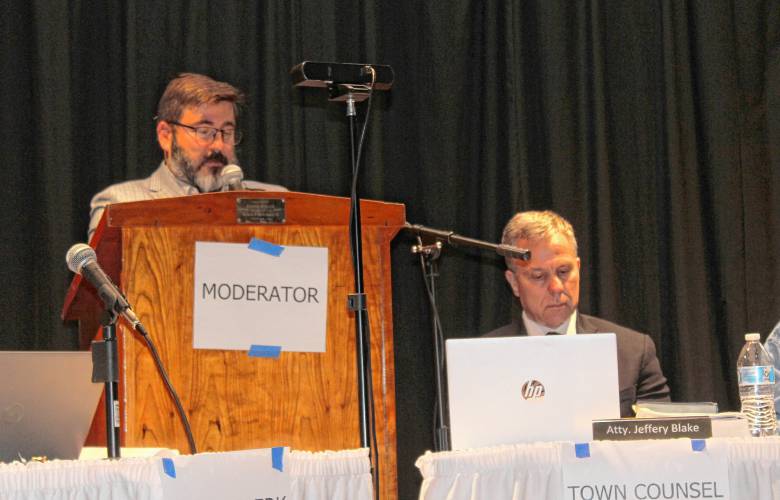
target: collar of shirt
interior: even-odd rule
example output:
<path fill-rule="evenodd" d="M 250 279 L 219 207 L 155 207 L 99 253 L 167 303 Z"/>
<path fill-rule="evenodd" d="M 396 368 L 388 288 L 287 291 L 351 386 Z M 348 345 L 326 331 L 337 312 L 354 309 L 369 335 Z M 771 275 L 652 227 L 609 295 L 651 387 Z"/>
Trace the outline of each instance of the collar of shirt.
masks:
<path fill-rule="evenodd" d="M 194 186 L 174 175 L 168 167 L 164 159 L 160 166 L 151 180 L 150 187 L 151 191 L 162 191 L 170 194 L 174 196 L 185 196 L 198 194 L 199 190 Z"/>
<path fill-rule="evenodd" d="M 523 310 L 522 317 L 526 330 L 526 331 L 529 336 L 543 336 L 550 332 L 555 332 L 559 334 L 572 335 L 576 335 L 576 327 L 577 311 L 575 310 L 567 321 L 555 328 L 551 328 L 540 324 L 530 319 Z"/>

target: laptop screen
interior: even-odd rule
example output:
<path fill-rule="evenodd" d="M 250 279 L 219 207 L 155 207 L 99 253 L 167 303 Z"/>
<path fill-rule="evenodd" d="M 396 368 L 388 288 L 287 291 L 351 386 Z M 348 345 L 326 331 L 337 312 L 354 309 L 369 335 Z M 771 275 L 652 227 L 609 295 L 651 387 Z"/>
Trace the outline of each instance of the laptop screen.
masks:
<path fill-rule="evenodd" d="M 581 334 L 537 337 L 516 337 L 461 339 L 448 339 L 446 344 L 450 426 L 452 449 L 458 449 L 536 441 L 564 441 L 587 442 L 592 440 L 592 420 L 620 418 L 616 341 L 615 334 Z"/>
<path fill-rule="evenodd" d="M 78 458 L 91 424 L 104 384 L 91 383 L 92 365 L 90 351 L 67 352 L 0 351 L 0 378 L 4 381 L 0 386 L 0 461 L 7 462 L 34 457 L 69 459 Z"/>

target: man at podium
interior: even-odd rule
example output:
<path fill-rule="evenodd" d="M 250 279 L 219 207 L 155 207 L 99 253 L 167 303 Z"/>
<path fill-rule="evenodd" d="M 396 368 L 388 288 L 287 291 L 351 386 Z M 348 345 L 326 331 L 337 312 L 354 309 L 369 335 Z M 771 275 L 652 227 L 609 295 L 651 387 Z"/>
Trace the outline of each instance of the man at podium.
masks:
<path fill-rule="evenodd" d="M 241 132 L 237 126 L 238 106 L 244 102 L 244 96 L 242 92 L 230 84 L 217 81 L 207 76 L 193 73 L 184 73 L 169 82 L 159 102 L 156 120 L 156 131 L 158 143 L 163 152 L 163 160 L 155 172 L 146 179 L 128 181 L 112 185 L 95 195 L 91 202 L 90 220 L 88 238 L 92 236 L 98 224 L 105 206 L 114 203 L 183 196 L 225 190 L 221 174 L 225 165 L 237 163 L 235 147 L 241 140 Z M 287 191 L 283 186 L 244 180 L 243 187 L 247 189 L 273 191 Z"/>
<path fill-rule="evenodd" d="M 633 416 L 632 405 L 638 400 L 669 400 L 669 389 L 657 358 L 654 343 L 649 336 L 596 317 L 578 313 L 580 260 L 577 253 L 577 243 L 571 223 L 552 211 L 530 211 L 517 213 L 505 226 L 501 243 L 531 250 L 531 261 L 508 258 L 505 277 L 523 309 L 522 318 L 486 334 L 490 337 L 558 334 L 569 335 L 587 333 L 616 333 L 621 416 Z"/>

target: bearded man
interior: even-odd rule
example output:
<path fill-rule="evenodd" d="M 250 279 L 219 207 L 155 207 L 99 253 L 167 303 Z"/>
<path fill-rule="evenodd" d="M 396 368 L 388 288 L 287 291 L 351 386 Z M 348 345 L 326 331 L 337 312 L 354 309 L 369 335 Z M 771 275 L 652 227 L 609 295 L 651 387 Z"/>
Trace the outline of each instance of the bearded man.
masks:
<path fill-rule="evenodd" d="M 241 91 L 231 85 L 200 74 L 183 73 L 168 84 L 158 104 L 156 132 L 158 143 L 164 154 L 163 162 L 149 178 L 128 181 L 112 185 L 95 195 L 91 202 L 90 221 L 88 237 L 91 238 L 107 204 L 182 196 L 225 190 L 220 173 L 226 165 L 237 163 L 235 147 L 241 140 L 241 132 L 237 126 L 238 106 L 245 101 Z M 244 181 L 245 189 L 273 191 L 287 191 L 281 186 L 251 181 Z"/>

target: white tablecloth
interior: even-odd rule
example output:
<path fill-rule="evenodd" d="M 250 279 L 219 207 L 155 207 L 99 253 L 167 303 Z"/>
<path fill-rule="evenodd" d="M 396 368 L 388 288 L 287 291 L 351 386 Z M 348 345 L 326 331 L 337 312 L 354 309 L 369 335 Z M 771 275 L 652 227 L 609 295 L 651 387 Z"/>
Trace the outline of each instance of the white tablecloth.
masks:
<path fill-rule="evenodd" d="M 160 476 L 160 457 L 147 458 L 123 458 L 118 460 L 62 461 L 0 464 L 0 499 L 58 499 L 163 500 L 163 495 Z M 291 451 L 285 459 L 285 466 L 292 479 L 291 499 L 324 500 L 339 499 L 372 500 L 372 483 L 367 449 L 333 452 L 312 452 Z"/>
<path fill-rule="evenodd" d="M 562 460 L 563 450 L 571 451 L 571 443 L 536 443 L 531 444 L 495 447 L 451 452 L 428 453 L 419 458 L 416 463 L 423 477 L 420 500 L 475 500 L 479 499 L 546 500 L 564 500 Z M 725 457 L 728 465 L 730 500 L 780 500 L 780 437 L 767 438 L 724 438 L 707 440 L 707 448 Z M 614 446 L 631 447 L 632 442 L 614 442 Z"/>

